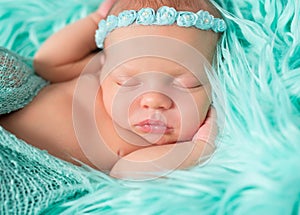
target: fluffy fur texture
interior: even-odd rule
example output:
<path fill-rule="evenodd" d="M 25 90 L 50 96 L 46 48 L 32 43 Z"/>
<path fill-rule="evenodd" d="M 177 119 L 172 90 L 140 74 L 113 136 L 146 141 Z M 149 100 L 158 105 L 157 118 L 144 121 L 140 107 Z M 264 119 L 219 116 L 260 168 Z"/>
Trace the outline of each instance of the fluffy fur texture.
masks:
<path fill-rule="evenodd" d="M 90 177 L 91 183 L 86 185 L 90 191 L 81 198 L 71 201 L 67 200 L 59 205 L 52 205 L 46 212 L 63 212 L 67 214 L 83 213 L 128 214 L 300 214 L 300 91 L 300 12 L 300 4 L 298 0 L 262 0 L 254 1 L 218 0 L 214 3 L 219 7 L 228 25 L 228 29 L 221 40 L 218 49 L 217 77 L 211 77 L 215 91 L 214 101 L 219 117 L 220 132 L 217 151 L 209 162 L 189 170 L 174 172 L 166 178 L 142 182 L 132 182 L 112 179 L 99 172 L 92 172 Z M 83 16 L 96 7 L 99 2 L 95 0 L 84 2 L 74 0 L 64 1 L 42 1 L 2 0 L 0 4 L 0 26 L 1 44 L 25 56 L 31 57 L 43 41 L 52 33 L 65 25 Z"/>

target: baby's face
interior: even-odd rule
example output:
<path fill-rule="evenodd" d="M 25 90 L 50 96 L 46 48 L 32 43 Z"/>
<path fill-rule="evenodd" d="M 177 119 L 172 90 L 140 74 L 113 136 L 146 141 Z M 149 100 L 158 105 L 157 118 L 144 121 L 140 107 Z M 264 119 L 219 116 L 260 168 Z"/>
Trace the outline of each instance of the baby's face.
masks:
<path fill-rule="evenodd" d="M 142 137 L 152 144 L 164 144 L 173 143 L 179 141 L 190 141 L 205 119 L 210 103 L 209 95 L 210 91 L 209 83 L 204 82 L 197 77 L 185 67 L 169 59 L 165 59 L 160 57 L 150 57 L 146 56 L 124 62 L 114 69 L 106 76 L 101 84 L 103 93 L 103 101 L 107 112 L 118 125 Z M 209 61 L 211 61 L 218 38 L 215 33 L 191 29 L 180 28 L 176 26 L 160 27 L 161 28 L 153 27 L 137 26 L 139 27 L 117 29 L 108 36 L 106 46 L 114 45 L 125 39 L 129 39 L 136 36 L 151 35 L 155 35 L 168 36 L 185 42 L 197 49 Z"/>

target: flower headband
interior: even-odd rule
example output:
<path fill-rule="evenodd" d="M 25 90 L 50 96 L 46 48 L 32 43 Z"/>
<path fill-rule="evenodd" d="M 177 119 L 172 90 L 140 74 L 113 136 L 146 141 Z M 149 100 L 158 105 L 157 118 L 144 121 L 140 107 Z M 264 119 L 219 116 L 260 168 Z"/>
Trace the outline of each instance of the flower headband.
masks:
<path fill-rule="evenodd" d="M 132 10 L 126 10 L 122 12 L 117 16 L 113 15 L 109 15 L 106 20 L 101 20 L 98 25 L 95 36 L 96 43 L 98 48 L 103 48 L 103 44 L 106 37 L 109 33 L 117 28 L 122 27 L 126 27 L 133 24 L 144 25 L 171 25 L 176 22 L 178 26 L 185 27 L 195 27 L 202 30 L 212 30 L 217 33 L 220 32 L 224 32 L 226 29 L 226 25 L 223 19 L 216 18 L 207 11 L 200 10 L 196 13 L 191 12 L 187 11 L 179 11 L 177 12 L 173 7 L 163 6 L 158 9 L 156 13 L 154 9 L 150 8 L 143 8 L 138 11 Z"/>

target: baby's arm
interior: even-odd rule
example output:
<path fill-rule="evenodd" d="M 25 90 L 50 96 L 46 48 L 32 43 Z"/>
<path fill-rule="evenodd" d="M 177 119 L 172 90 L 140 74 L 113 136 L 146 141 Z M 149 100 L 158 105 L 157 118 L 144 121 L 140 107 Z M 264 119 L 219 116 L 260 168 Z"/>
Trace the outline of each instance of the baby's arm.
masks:
<path fill-rule="evenodd" d="M 217 134 L 216 113 L 212 107 L 207 116 L 205 121 L 199 130 L 195 135 L 192 141 L 158 146 L 154 146 L 132 152 L 118 161 L 111 170 L 110 175 L 117 178 L 136 179 L 145 179 L 153 177 L 159 177 L 162 173 L 177 169 L 185 169 L 193 166 L 206 160 L 211 156 L 215 149 L 214 141 Z"/>
<path fill-rule="evenodd" d="M 207 143 L 203 141 L 191 141 L 177 144 L 172 144 L 156 146 L 138 150 L 133 152 L 119 160 L 114 166 L 111 171 L 110 175 L 117 178 L 130 179 L 145 179 L 155 177 L 160 177 L 164 173 L 177 169 L 185 169 L 194 166 L 199 163 L 208 159 L 210 155 L 214 152 L 214 147 Z"/>
<path fill-rule="evenodd" d="M 98 28 L 98 22 L 105 17 L 108 11 L 115 0 L 106 0 L 97 11 L 92 13 L 86 17 L 71 24 L 62 29 L 53 35 L 43 44 L 34 57 L 34 66 L 37 73 L 42 77 L 52 82 L 58 82 L 67 81 L 77 77 L 86 65 L 96 53 L 96 46 L 94 37 L 96 29 Z"/>
<path fill-rule="evenodd" d="M 52 82 L 58 82 L 70 80 L 79 75 L 82 70 L 89 60 L 95 55 L 92 51 L 96 49 L 94 38 L 94 33 L 97 27 L 97 22 L 101 17 L 95 12 L 72 24 L 67 26 L 53 35 L 43 44 L 34 57 L 34 66 L 37 73 L 42 77 Z"/>

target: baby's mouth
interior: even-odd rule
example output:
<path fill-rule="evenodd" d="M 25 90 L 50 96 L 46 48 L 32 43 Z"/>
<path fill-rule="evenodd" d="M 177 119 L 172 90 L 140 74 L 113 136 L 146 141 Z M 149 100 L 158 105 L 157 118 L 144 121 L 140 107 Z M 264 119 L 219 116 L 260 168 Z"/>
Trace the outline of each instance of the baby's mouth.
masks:
<path fill-rule="evenodd" d="M 148 119 L 134 125 L 135 128 L 139 131 L 143 133 L 163 134 L 167 134 L 172 132 L 173 128 L 171 127 L 170 127 L 163 122 L 159 120 L 154 120 Z"/>

